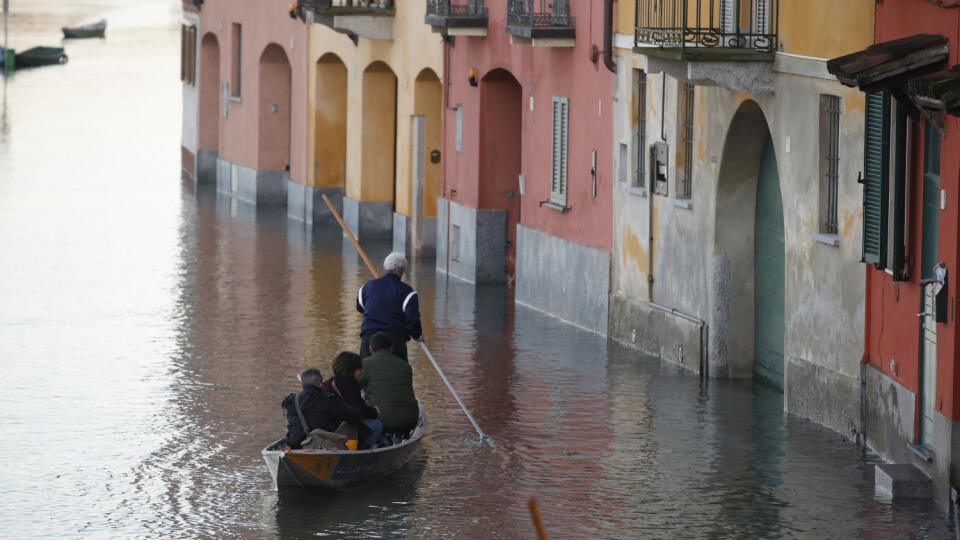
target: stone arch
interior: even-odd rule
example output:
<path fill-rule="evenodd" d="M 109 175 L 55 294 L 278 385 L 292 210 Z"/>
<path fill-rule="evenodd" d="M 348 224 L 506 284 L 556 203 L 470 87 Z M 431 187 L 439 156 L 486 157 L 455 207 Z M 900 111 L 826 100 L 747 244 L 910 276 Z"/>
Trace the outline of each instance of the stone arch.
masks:
<path fill-rule="evenodd" d="M 505 272 L 507 279 L 511 279 L 515 270 L 517 236 L 517 225 L 521 220 L 521 198 L 519 188 L 519 176 L 522 165 L 522 87 L 515 76 L 506 69 L 496 68 L 485 73 L 479 83 L 480 89 L 479 208 L 504 210 L 506 215 L 506 234 L 504 246 L 505 260 Z"/>
<path fill-rule="evenodd" d="M 394 72 L 384 61 L 374 61 L 364 69 L 362 81 L 361 164 L 360 200 L 364 202 L 394 202 L 396 186 L 396 126 L 397 78 Z"/>
<path fill-rule="evenodd" d="M 319 58 L 315 65 L 316 80 L 314 101 L 315 109 L 314 187 L 325 188 L 344 188 L 346 171 L 347 135 L 347 98 L 348 70 L 340 57 L 333 53 L 326 53 Z"/>
<path fill-rule="evenodd" d="M 264 48 L 259 60 L 259 71 L 258 88 L 259 92 L 258 159 L 257 169 L 277 171 L 290 170 L 291 104 L 291 69 L 288 57 L 282 46 L 272 43 Z"/>
<path fill-rule="evenodd" d="M 724 143 L 715 196 L 716 203 L 713 246 L 710 262 L 709 290 L 710 310 L 710 373 L 717 376 L 748 377 L 753 376 L 755 355 L 755 303 L 757 299 L 755 285 L 758 270 L 755 265 L 755 234 L 757 223 L 757 204 L 758 180 L 764 155 L 772 156 L 776 165 L 768 123 L 760 106 L 756 101 L 748 100 L 740 105 L 731 122 Z M 778 194 L 780 201 L 782 222 L 782 195 Z"/>
<path fill-rule="evenodd" d="M 205 150 L 217 150 L 219 145 L 220 91 L 220 65 L 219 44 L 215 34 L 208 32 L 203 37 L 201 41 L 199 93 L 198 142 L 198 149 Z"/>

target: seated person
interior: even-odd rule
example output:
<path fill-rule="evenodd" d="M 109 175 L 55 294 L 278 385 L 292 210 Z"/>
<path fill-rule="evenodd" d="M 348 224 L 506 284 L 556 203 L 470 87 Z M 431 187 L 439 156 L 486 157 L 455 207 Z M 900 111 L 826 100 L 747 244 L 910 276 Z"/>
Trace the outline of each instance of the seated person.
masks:
<path fill-rule="evenodd" d="M 368 416 L 372 414 L 372 418 L 365 419 L 359 427 L 359 448 L 377 448 L 376 443 L 382 434 L 383 426 L 381 422 L 375 419 L 380 413 L 374 408 L 367 405 L 361 395 L 361 387 L 357 381 L 362 373 L 362 358 L 358 354 L 346 350 L 337 355 L 332 364 L 334 376 L 323 383 L 322 390 L 337 395 L 339 399 L 348 405 L 363 409 Z"/>
<path fill-rule="evenodd" d="M 283 400 L 282 405 L 286 412 L 287 426 L 286 444 L 291 448 L 298 450 L 309 432 L 317 428 L 330 432 L 335 432 L 343 421 L 352 424 L 361 424 L 363 420 L 376 417 L 376 409 L 364 409 L 346 404 L 335 394 L 321 390 L 322 375 L 319 370 L 313 368 L 305 370 L 299 377 L 303 388 L 298 394 L 291 393 Z M 302 422 L 297 411 L 298 404 L 303 417 Z M 303 426 L 306 422 L 306 434 Z"/>
<path fill-rule="evenodd" d="M 366 387 L 366 400 L 368 404 L 377 407 L 386 434 L 398 434 L 405 438 L 411 430 L 416 427 L 419 417 L 419 408 L 412 385 L 412 370 L 408 362 L 392 354 L 394 338 L 386 332 L 378 332 L 371 337 L 370 343 L 371 355 L 363 359 L 359 385 Z"/>

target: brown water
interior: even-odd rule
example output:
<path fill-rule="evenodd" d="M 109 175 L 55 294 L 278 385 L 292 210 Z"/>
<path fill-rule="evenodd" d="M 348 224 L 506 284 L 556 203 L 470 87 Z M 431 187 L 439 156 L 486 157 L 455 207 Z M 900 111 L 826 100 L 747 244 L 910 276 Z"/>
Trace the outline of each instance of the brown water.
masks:
<path fill-rule="evenodd" d="M 949 521 L 928 503 L 891 504 L 873 496 L 871 459 L 830 431 L 782 414 L 782 396 L 762 387 L 719 381 L 704 386 L 696 377 L 514 304 L 509 290 L 445 281 L 428 260 L 414 265 L 410 280 L 420 292 L 427 340 L 494 446 L 478 445 L 473 430 L 423 356 L 412 351 L 417 393 L 430 415 L 430 430 L 419 455 L 402 472 L 372 487 L 346 495 L 273 490 L 259 451 L 284 431 L 279 401 L 297 386 L 293 375 L 308 366 L 326 367 L 337 350 L 356 348 L 360 318 L 353 308 L 356 288 L 368 277 L 361 261 L 336 230 L 310 232 L 276 212 L 254 210 L 180 182 L 180 109 L 178 3 L 163 0 L 13 1 L 13 47 L 58 43 L 58 26 L 108 16 L 108 39 L 67 42 L 68 65 L 21 71 L 6 82 L 0 133 L 0 486 L 0 536 L 135 537 L 533 537 L 525 499 L 536 494 L 552 537 L 950 537 Z M 382 258 L 389 245 L 370 243 L 371 258 Z"/>

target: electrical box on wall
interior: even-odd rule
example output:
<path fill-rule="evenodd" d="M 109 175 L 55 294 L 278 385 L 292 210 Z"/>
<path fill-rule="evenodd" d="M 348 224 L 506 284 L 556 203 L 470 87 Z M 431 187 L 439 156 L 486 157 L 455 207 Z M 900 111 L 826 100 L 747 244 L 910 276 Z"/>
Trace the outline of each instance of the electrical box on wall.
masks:
<path fill-rule="evenodd" d="M 650 145 L 650 166 L 651 183 L 654 193 L 665 195 L 667 194 L 668 176 L 668 144 L 662 141 L 658 141 Z"/>

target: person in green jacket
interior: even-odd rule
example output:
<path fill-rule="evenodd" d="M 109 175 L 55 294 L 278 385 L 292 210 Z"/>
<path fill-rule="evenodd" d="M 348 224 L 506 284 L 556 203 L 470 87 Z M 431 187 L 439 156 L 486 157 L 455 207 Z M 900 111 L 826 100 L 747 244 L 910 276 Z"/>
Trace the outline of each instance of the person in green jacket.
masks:
<path fill-rule="evenodd" d="M 371 406 L 380 408 L 379 419 L 384 427 L 384 433 L 395 433 L 404 437 L 417 425 L 419 417 L 419 408 L 412 385 L 412 370 L 408 362 L 392 354 L 394 338 L 386 332 L 378 332 L 371 337 L 370 342 L 371 356 L 363 359 L 362 374 L 357 382 L 366 389 L 366 401 Z"/>

